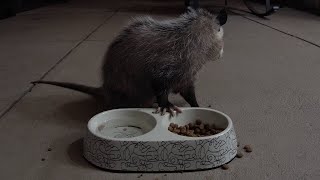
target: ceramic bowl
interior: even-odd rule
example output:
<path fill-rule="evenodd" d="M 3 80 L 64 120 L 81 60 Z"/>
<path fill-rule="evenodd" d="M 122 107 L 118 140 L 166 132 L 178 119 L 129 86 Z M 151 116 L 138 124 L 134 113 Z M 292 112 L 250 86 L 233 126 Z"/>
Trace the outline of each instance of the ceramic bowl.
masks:
<path fill-rule="evenodd" d="M 153 113 L 154 109 L 119 109 L 102 112 L 93 117 L 88 123 L 88 129 L 86 137 L 84 139 L 84 157 L 91 163 L 101 168 L 111 170 L 136 171 L 182 171 L 208 169 L 220 166 L 230 161 L 236 156 L 237 150 L 237 141 L 235 131 L 231 119 L 225 114 L 219 111 L 208 108 L 182 108 L 182 113 L 170 118 L 168 114 L 162 115 Z M 192 137 L 182 136 L 171 132 L 167 129 L 170 123 L 175 123 L 179 125 L 185 125 L 191 122 L 195 122 L 196 119 L 200 119 L 205 123 L 214 124 L 218 127 L 225 130 L 215 135 L 200 137 Z"/>

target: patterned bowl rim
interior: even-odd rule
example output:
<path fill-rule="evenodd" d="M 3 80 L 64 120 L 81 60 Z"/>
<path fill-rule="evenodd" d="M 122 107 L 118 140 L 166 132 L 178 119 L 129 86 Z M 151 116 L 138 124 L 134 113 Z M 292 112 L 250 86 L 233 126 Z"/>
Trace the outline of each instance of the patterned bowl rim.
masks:
<path fill-rule="evenodd" d="M 149 110 L 154 108 L 123 108 L 121 109 L 114 109 L 106 111 L 101 112 L 95 115 L 88 121 L 87 126 L 88 131 L 95 136 L 105 140 L 112 141 L 120 141 L 125 142 L 129 140 L 125 138 L 116 138 L 106 137 L 101 135 L 95 131 L 96 127 L 96 126 L 93 125 L 96 120 L 98 116 L 102 116 L 109 113 L 113 112 L 128 111 L 132 111 L 143 112 L 151 115 L 143 110 Z M 233 128 L 233 124 L 231 118 L 227 115 L 221 111 L 209 108 L 195 107 L 184 107 L 179 109 L 183 110 L 181 111 L 188 110 L 202 110 L 211 111 L 221 115 L 227 120 L 228 124 L 226 128 L 221 132 L 217 134 L 209 136 L 199 137 L 184 137 L 183 141 L 189 141 L 200 140 L 211 139 L 216 138 L 223 135 L 227 133 Z M 134 141 L 136 140 L 131 140 Z"/>

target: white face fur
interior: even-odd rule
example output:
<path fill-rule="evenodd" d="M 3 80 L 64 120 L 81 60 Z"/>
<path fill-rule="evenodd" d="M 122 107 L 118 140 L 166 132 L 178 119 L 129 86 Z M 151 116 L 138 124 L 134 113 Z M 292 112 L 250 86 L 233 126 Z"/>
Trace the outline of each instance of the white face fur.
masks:
<path fill-rule="evenodd" d="M 220 29 L 217 34 L 217 38 L 220 40 L 222 40 L 224 33 L 224 31 L 222 27 L 220 27 Z M 220 58 L 222 58 L 223 54 L 224 50 L 223 52 L 223 46 L 220 51 Z"/>

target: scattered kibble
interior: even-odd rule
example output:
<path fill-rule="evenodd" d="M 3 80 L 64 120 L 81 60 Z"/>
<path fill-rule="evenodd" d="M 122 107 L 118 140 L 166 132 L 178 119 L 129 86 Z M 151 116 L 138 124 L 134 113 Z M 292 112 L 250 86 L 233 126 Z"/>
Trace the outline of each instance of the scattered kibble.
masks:
<path fill-rule="evenodd" d="M 238 158 L 242 158 L 243 156 L 244 155 L 240 152 L 236 154 L 237 159 Z"/>
<path fill-rule="evenodd" d="M 245 145 L 244 147 L 245 151 L 250 153 L 251 151 L 252 153 L 252 147 L 249 145 Z"/>
<path fill-rule="evenodd" d="M 225 164 L 221 166 L 223 170 L 225 170 L 229 169 L 229 165 Z"/>
<path fill-rule="evenodd" d="M 249 153 L 252 152 L 252 148 L 247 148 L 245 151 Z"/>

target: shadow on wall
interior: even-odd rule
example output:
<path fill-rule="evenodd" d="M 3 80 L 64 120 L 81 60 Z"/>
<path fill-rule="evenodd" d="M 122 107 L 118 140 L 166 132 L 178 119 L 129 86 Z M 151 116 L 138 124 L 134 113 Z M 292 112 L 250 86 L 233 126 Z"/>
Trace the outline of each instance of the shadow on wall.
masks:
<path fill-rule="evenodd" d="M 0 0 L 0 19 L 2 19 L 14 16 L 18 13 L 21 12 L 30 10 L 36 8 L 54 3 L 66 2 L 68 0 Z"/>
<path fill-rule="evenodd" d="M 290 7 L 293 7 L 301 10 L 305 10 L 316 14 L 320 15 L 320 0 L 302 0 L 304 1 L 298 0 L 285 0 L 286 4 Z"/>

